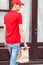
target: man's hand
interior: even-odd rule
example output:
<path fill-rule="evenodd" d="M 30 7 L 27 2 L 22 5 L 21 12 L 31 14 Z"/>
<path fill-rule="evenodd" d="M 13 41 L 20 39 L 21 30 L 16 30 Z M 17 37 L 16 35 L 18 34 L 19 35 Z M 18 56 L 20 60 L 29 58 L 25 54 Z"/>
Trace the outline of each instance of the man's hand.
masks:
<path fill-rule="evenodd" d="M 8 50 L 8 47 L 6 43 L 4 45 L 6 50 L 7 48 Z"/>
<path fill-rule="evenodd" d="M 25 44 L 24 42 L 24 47 L 27 48 L 28 47 L 26 42 Z"/>

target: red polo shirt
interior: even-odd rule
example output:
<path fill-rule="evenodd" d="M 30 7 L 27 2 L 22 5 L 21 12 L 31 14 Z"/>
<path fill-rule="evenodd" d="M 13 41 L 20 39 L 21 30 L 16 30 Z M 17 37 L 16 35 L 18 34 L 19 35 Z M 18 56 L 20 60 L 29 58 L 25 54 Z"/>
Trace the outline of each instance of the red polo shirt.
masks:
<path fill-rule="evenodd" d="M 20 13 L 15 10 L 11 10 L 11 11 L 7 13 L 4 17 L 4 23 L 6 26 L 6 42 L 11 44 L 20 43 L 21 42 L 19 30 L 19 24 L 22 24 L 22 17 L 21 13 Z"/>

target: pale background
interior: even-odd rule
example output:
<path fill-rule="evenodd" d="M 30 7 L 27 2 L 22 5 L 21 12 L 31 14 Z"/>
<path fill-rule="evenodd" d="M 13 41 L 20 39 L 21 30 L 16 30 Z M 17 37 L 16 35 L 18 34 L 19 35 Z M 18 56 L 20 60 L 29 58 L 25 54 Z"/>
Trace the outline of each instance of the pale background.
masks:
<path fill-rule="evenodd" d="M 37 28 L 38 28 L 37 39 L 38 42 L 43 42 L 43 0 L 38 0 L 38 17 L 36 18 L 38 18 L 37 22 L 38 20 L 37 25 L 38 23 Z"/>

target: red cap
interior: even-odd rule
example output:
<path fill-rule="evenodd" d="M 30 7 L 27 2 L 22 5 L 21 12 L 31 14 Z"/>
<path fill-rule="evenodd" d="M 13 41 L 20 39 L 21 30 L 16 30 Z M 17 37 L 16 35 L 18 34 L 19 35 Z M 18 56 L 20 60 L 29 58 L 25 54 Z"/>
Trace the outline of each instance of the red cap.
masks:
<path fill-rule="evenodd" d="M 12 0 L 11 4 L 13 5 L 14 4 L 24 5 L 24 3 L 23 3 L 19 0 Z"/>

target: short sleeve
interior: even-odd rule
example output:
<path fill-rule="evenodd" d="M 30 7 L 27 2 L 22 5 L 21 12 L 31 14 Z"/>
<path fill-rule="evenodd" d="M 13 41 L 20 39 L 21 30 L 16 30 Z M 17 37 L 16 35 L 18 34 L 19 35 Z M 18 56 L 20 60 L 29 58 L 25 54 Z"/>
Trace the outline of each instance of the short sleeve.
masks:
<path fill-rule="evenodd" d="M 18 24 L 22 24 L 22 15 L 23 14 L 19 13 L 18 20 Z"/>

